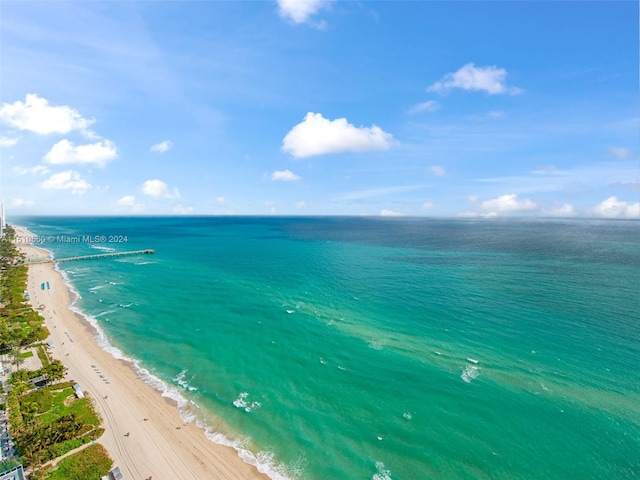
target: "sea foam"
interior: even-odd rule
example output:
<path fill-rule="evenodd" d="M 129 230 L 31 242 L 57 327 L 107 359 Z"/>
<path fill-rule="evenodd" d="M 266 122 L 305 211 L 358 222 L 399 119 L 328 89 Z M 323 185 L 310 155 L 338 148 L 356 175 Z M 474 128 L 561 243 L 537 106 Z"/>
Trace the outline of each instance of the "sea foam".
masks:
<path fill-rule="evenodd" d="M 160 392 L 161 396 L 170 399 L 176 403 L 181 419 L 186 423 L 193 423 L 198 427 L 203 429 L 207 438 L 215 443 L 234 448 L 242 460 L 273 480 L 291 480 L 289 469 L 283 464 L 277 462 L 272 453 L 260 451 L 255 453 L 245 447 L 250 440 L 232 440 L 222 433 L 216 432 L 202 419 L 203 415 L 199 412 L 200 408 L 194 401 L 188 399 L 174 386 L 167 383 L 142 366 L 139 361 L 127 355 L 121 350 L 113 345 L 95 317 L 84 312 L 77 305 L 78 301 L 82 298 L 71 282 L 66 272 L 59 268 L 57 262 L 54 268 L 61 276 L 65 285 L 71 293 L 69 309 L 89 323 L 96 331 L 94 338 L 101 348 L 118 360 L 123 360 L 131 363 L 139 379 Z M 254 402 L 249 406 L 255 409 L 262 405 L 258 402 Z M 53 253 L 48 251 L 52 259 Z"/>
<path fill-rule="evenodd" d="M 376 469 L 376 473 L 373 475 L 371 480 L 392 480 L 389 470 L 385 468 L 385 466 L 383 462 L 376 462 L 375 465 Z"/>
<path fill-rule="evenodd" d="M 471 381 L 478 377 L 480 373 L 479 369 L 480 368 L 475 365 L 469 365 L 465 366 L 460 376 L 461 379 L 467 383 L 471 383 Z"/>

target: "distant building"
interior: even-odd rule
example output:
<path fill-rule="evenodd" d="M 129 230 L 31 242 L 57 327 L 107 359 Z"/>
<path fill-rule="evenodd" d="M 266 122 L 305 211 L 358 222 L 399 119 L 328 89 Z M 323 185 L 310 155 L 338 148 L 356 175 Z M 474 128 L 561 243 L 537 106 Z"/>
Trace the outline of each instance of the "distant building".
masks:
<path fill-rule="evenodd" d="M 22 465 L 17 466 L 10 469 L 0 473 L 0 480 L 25 480 L 24 470 Z"/>

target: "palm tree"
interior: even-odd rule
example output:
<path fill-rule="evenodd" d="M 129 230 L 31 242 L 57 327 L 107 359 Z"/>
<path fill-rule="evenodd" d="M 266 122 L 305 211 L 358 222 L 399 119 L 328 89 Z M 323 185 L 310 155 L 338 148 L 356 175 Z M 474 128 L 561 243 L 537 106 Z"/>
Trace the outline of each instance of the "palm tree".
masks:
<path fill-rule="evenodd" d="M 56 359 L 57 360 L 52 361 L 49 365 L 45 366 L 41 369 L 41 374 L 47 377 L 47 381 L 59 381 L 64 378 L 65 370 L 64 366 L 60 360 Z"/>

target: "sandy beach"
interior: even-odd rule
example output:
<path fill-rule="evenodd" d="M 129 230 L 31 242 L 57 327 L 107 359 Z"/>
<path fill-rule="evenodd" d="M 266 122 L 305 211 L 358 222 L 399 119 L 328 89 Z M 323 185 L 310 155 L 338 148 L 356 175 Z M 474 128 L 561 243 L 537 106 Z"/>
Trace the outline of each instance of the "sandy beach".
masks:
<path fill-rule="evenodd" d="M 52 263 L 29 265 L 28 289 L 31 304 L 36 308 L 44 306 L 42 312 L 51 335 L 48 339 L 53 342 L 52 355 L 62 361 L 68 369 L 67 378 L 75 380 L 94 399 L 97 409 L 101 415 L 106 432 L 99 440 L 106 448 L 126 480 L 145 480 L 152 476 L 153 480 L 199 479 L 267 479 L 254 467 L 243 462 L 233 448 L 216 444 L 206 438 L 204 430 L 191 423 L 186 424 L 180 417 L 176 404 L 165 398 L 156 390 L 141 380 L 130 362 L 116 359 L 100 347 L 94 338 L 96 331 L 92 326 L 69 309 L 70 292 Z M 29 257 L 40 258 L 48 256 L 46 252 L 23 242 L 17 246 Z M 16 226 L 16 235 L 31 235 L 24 229 Z M 41 290 L 42 282 L 49 282 L 49 290 Z"/>

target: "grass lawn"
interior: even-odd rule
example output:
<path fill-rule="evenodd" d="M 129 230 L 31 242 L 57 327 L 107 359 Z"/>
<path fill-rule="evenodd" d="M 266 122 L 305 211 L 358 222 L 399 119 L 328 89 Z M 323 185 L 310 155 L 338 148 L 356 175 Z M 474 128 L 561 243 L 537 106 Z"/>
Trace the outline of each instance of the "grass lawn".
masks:
<path fill-rule="evenodd" d="M 36 413 L 40 422 L 49 423 L 63 416 L 74 412 L 81 423 L 96 426 L 100 425 L 100 420 L 94 411 L 88 398 L 77 399 L 71 386 L 59 390 L 56 385 L 30 393 L 19 399 L 22 406 L 30 402 L 38 402 L 38 409 Z M 46 399 L 41 402 L 41 398 Z"/>
<path fill-rule="evenodd" d="M 74 392 L 69 383 L 65 383 L 40 389 L 24 395 L 18 398 L 19 410 L 22 416 L 22 427 L 14 431 L 14 439 L 26 465 L 38 464 L 63 455 L 73 449 L 97 439 L 102 435 L 105 429 L 99 427 L 101 422 L 100 418 L 95 411 L 89 398 L 76 398 Z M 82 479 L 85 477 L 67 477 Z"/>
<path fill-rule="evenodd" d="M 48 480 L 68 480 L 72 479 L 93 480 L 98 480 L 109 472 L 113 463 L 103 446 L 99 444 L 94 444 L 79 452 L 64 459 L 53 469 L 46 471 L 44 478 Z"/>

